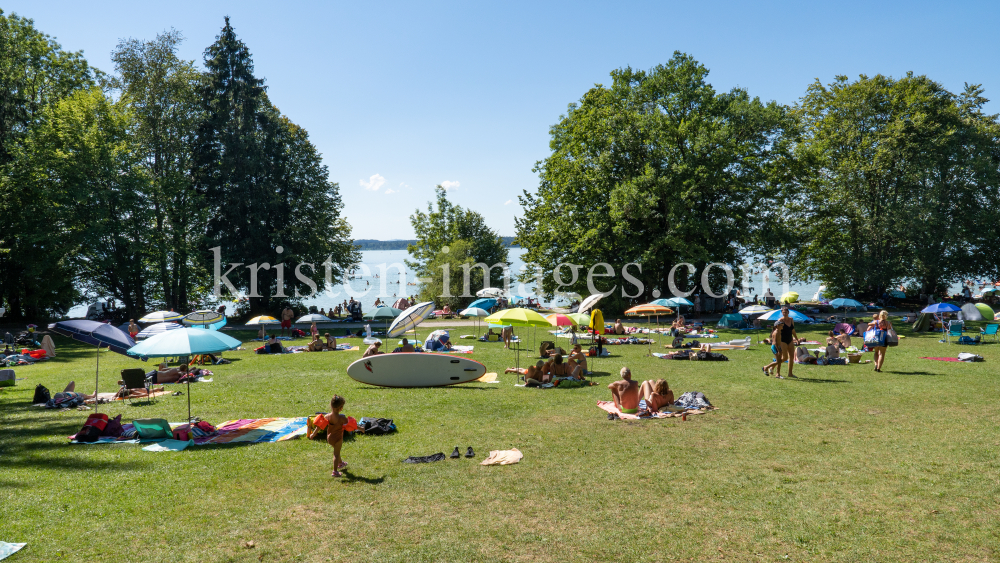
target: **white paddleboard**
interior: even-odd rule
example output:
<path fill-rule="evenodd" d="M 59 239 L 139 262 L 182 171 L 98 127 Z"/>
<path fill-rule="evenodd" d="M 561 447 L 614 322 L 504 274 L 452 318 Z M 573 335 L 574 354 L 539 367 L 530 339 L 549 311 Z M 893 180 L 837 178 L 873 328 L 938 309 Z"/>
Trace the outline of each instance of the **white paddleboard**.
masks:
<path fill-rule="evenodd" d="M 479 378 L 486 373 L 486 368 L 481 362 L 448 354 L 424 353 L 388 353 L 359 359 L 348 366 L 347 373 L 351 378 L 363 383 L 379 386 L 392 387 L 431 387 L 444 386 L 468 382 Z"/>

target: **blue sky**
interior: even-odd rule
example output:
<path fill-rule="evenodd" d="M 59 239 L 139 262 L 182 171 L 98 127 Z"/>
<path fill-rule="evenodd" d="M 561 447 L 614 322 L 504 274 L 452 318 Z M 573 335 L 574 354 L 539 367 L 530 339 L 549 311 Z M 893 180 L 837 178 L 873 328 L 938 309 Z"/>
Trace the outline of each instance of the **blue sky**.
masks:
<path fill-rule="evenodd" d="M 4 2 L 2 9 L 34 19 L 37 27 L 73 50 L 83 50 L 92 64 L 111 72 L 110 53 L 120 38 L 151 38 L 171 26 L 186 35 L 181 55 L 198 63 L 228 14 L 237 33 L 253 53 L 257 75 L 266 79 L 271 99 L 283 113 L 308 130 L 342 192 L 346 214 L 357 238 L 413 238 L 408 216 L 432 198 L 434 186 L 448 181 L 450 197 L 458 204 L 482 212 L 492 228 L 505 235 L 514 235 L 514 217 L 520 214 L 517 195 L 538 185 L 532 166 L 548 154 L 548 127 L 594 83 L 610 83 L 609 71 L 624 66 L 645 69 L 668 60 L 676 49 L 691 54 L 710 69 L 709 81 L 720 91 L 738 86 L 763 99 L 793 104 L 815 78 L 828 83 L 836 75 L 883 74 L 899 76 L 910 70 L 927 75 L 958 92 L 965 82 L 984 84 L 987 97 L 1000 97 L 1000 77 L 997 73 L 999 2 L 604 2 L 182 2 L 50 2 L 16 0 Z M 989 111 L 1000 112 L 1000 100 L 990 103 Z"/>

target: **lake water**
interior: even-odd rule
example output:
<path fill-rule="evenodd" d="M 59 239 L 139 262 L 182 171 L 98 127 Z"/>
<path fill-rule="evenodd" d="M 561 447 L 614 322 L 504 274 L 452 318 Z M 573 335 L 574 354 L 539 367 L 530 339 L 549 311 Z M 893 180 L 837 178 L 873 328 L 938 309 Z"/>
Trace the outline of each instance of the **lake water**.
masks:
<path fill-rule="evenodd" d="M 399 297 L 410 297 L 417 292 L 415 275 L 406 268 L 405 261 L 410 255 L 404 250 L 374 250 L 362 252 L 362 264 L 349 279 L 346 285 L 340 279 L 330 292 L 321 292 L 317 297 L 304 301 L 308 305 L 314 305 L 328 310 L 352 297 L 361 303 L 364 311 L 371 309 L 378 298 L 391 305 Z M 511 291 L 521 297 L 533 296 L 534 284 L 516 282 L 516 276 L 525 263 L 521 259 L 526 249 L 510 248 L 511 272 Z M 812 299 L 820 285 L 818 282 L 806 284 L 790 284 L 790 290 L 798 292 L 802 300 Z M 759 274 L 752 279 L 751 297 L 754 293 L 762 295 L 765 291 Z M 770 281 L 771 291 L 779 297 L 783 290 L 779 279 L 772 275 Z M 73 307 L 69 314 L 72 318 L 86 314 L 86 306 Z M 559 298 L 543 304 L 558 306 L 568 304 L 568 300 Z M 491 285 L 502 288 L 502 278 L 493 277 Z M 496 269 L 491 273 L 497 276 L 503 275 Z M 627 285 L 628 291 L 634 291 L 633 286 Z M 581 270 L 581 275 L 586 276 L 586 270 Z M 564 269 L 565 276 L 569 275 L 568 270 Z M 956 293 L 961 289 L 951 288 Z"/>

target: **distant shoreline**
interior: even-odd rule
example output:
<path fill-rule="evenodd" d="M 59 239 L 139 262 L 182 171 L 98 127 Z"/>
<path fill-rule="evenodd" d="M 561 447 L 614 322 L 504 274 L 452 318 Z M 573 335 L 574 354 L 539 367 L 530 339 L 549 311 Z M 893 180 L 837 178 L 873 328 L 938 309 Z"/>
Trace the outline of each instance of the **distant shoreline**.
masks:
<path fill-rule="evenodd" d="M 385 241 L 372 239 L 358 239 L 353 242 L 361 251 L 376 250 L 406 250 L 408 245 L 417 243 L 417 239 L 407 240 L 389 240 Z M 505 245 L 516 248 L 520 246 L 513 244 L 514 236 L 505 236 L 500 238 L 502 238 Z"/>

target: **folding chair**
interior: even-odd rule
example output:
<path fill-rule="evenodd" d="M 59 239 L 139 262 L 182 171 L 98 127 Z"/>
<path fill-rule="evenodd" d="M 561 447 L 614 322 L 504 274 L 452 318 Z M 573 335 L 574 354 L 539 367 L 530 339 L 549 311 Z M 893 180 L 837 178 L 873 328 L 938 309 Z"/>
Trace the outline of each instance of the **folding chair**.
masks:
<path fill-rule="evenodd" d="M 121 371 L 122 384 L 122 389 L 127 393 L 126 397 L 130 403 L 134 402 L 130 392 L 133 389 L 144 389 L 147 393 L 147 401 L 149 405 L 152 402 L 151 391 L 152 386 L 149 378 L 147 378 L 144 370 L 140 368 L 126 369 Z"/>
<path fill-rule="evenodd" d="M 984 342 L 986 336 L 994 336 L 994 341 L 1000 341 L 1000 336 L 998 336 L 998 328 L 1000 328 L 1000 325 L 996 324 L 989 324 L 985 329 L 981 329 L 981 334 Z"/>

